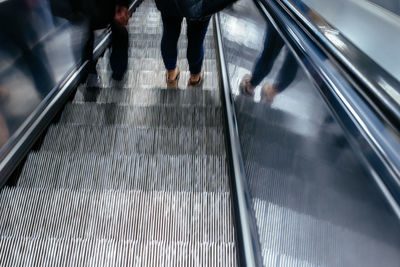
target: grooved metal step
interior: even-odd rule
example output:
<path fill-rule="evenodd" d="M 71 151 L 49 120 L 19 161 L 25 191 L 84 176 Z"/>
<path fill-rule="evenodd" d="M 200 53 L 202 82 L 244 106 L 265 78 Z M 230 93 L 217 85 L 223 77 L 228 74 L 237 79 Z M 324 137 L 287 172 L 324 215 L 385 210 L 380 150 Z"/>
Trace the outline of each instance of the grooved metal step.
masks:
<path fill-rule="evenodd" d="M 87 103 L 83 104 L 73 103 L 66 106 L 60 120 L 60 123 L 80 124 L 89 125 L 106 125 L 138 127 L 193 127 L 197 128 L 210 127 L 218 127 L 222 128 L 222 111 L 221 107 L 191 107 L 155 106 L 141 107 L 112 104 L 105 104 Z"/>
<path fill-rule="evenodd" d="M 135 59 L 152 58 L 156 59 L 157 58 L 161 58 L 161 52 L 159 48 L 155 48 L 143 49 L 137 48 L 135 49 L 130 49 L 128 54 L 130 59 Z M 215 48 L 211 48 L 209 49 L 204 49 L 204 56 L 208 59 L 216 59 L 216 52 Z M 185 49 L 181 49 L 179 50 L 178 51 L 178 59 L 185 59 L 186 57 L 186 53 Z M 145 38 L 145 35 L 141 37 Z"/>
<path fill-rule="evenodd" d="M 147 71 L 140 71 L 134 72 L 128 70 L 124 77 L 123 81 L 117 82 L 111 79 L 111 71 L 102 71 L 100 70 L 98 71 L 102 81 L 102 87 L 106 87 L 127 88 L 131 89 L 134 88 L 138 90 L 143 89 L 166 89 L 166 84 L 165 71 L 155 71 L 151 70 Z M 218 78 L 217 73 L 206 71 L 204 81 L 201 87 L 195 89 L 206 91 L 216 91 L 216 88 L 218 88 Z M 187 84 L 190 75 L 189 71 L 185 71 L 181 70 L 180 75 L 180 79 L 178 83 L 178 88 L 182 90 L 188 89 Z"/>
<path fill-rule="evenodd" d="M 297 162 L 317 162 L 325 165 L 329 165 L 333 168 L 340 168 L 344 175 L 347 173 L 352 176 L 351 169 L 346 168 L 345 161 L 355 162 L 354 158 L 346 157 L 346 151 L 350 149 L 349 147 L 336 148 L 332 148 L 328 142 L 318 142 L 319 138 L 308 138 L 285 131 L 279 131 L 279 127 L 275 126 L 275 127 L 261 131 L 253 135 L 247 134 L 241 134 L 241 138 L 243 138 L 242 145 L 245 146 L 242 153 L 248 158 L 254 158 L 258 157 L 262 158 L 263 162 L 271 162 L 267 165 L 276 164 L 276 168 L 284 168 L 289 164 Z M 263 136 L 263 141 L 255 137 Z M 269 155 L 265 155 L 264 151 L 270 151 Z"/>
<path fill-rule="evenodd" d="M 152 40 L 153 39 L 160 39 L 162 35 L 163 31 L 161 21 L 157 21 L 155 20 L 148 24 L 141 23 L 143 24 L 141 25 L 135 22 L 135 18 L 130 24 L 128 27 L 131 38 L 136 38 L 144 40 L 148 39 Z M 184 20 L 181 26 L 181 30 L 180 39 L 186 39 L 187 37 L 187 25 L 185 20 Z M 212 23 L 210 23 L 208 29 L 209 29 L 206 34 L 206 39 L 211 39 L 212 41 L 213 35 L 213 28 Z"/>
<path fill-rule="evenodd" d="M 88 89 L 84 86 L 81 86 L 78 90 L 73 101 L 74 103 L 83 104 L 83 102 L 94 102 L 101 104 L 117 103 L 122 104 L 140 106 L 174 106 L 181 107 L 179 106 L 204 107 L 217 107 L 221 105 L 219 91 L 208 91 L 193 89 L 182 90 L 172 89 L 165 89 L 129 90 L 121 88 L 112 88 Z"/>
<path fill-rule="evenodd" d="M 129 156 L 117 155 L 107 156 L 91 153 L 84 154 L 80 153 L 54 152 L 37 152 L 29 155 L 18 182 L 16 186 L 27 188 L 78 189 L 115 190 L 165 191 L 198 192 L 229 192 L 226 161 L 225 157 L 211 156 L 165 156 L 159 155 L 155 156 L 141 155 Z"/>
<path fill-rule="evenodd" d="M 165 69 L 164 64 L 161 58 L 143 58 L 141 59 L 132 59 L 128 60 L 128 75 L 136 75 L 141 71 L 154 71 L 158 76 L 160 72 L 164 74 L 163 81 L 165 83 Z M 215 79 L 215 77 L 218 73 L 216 60 L 205 59 L 203 63 L 203 68 L 206 74 L 210 73 L 215 74 L 211 76 L 212 79 Z M 109 49 L 106 53 L 105 58 L 100 59 L 97 66 L 97 71 L 101 73 L 111 72 L 111 67 L 107 58 L 109 53 Z M 182 75 L 186 75 L 189 68 L 188 63 L 186 59 L 179 59 L 177 62 L 177 66 L 180 68 Z M 186 77 L 184 77 L 180 80 L 187 82 Z M 205 76 L 205 81 L 211 78 L 208 76 Z M 165 84 L 163 86 L 165 89 Z"/>
<path fill-rule="evenodd" d="M 352 195 L 348 195 L 348 191 L 350 182 L 341 186 L 330 186 L 328 182 L 322 176 L 319 181 L 306 181 L 298 177 L 286 175 L 282 172 L 269 169 L 258 168 L 254 165 L 250 167 L 247 165 L 246 172 L 249 179 L 249 184 L 252 189 L 251 191 L 252 197 L 275 204 L 312 217 L 361 233 L 372 234 L 374 230 L 384 225 L 389 228 L 395 228 L 396 222 L 394 218 L 389 216 L 385 210 L 381 210 L 377 204 L 370 199 L 374 192 L 365 187 L 364 194 Z M 361 225 L 354 226 L 354 220 L 360 220 L 365 222 Z M 388 235 L 387 240 L 392 239 Z M 339 185 L 342 183 L 337 181 Z M 356 182 L 353 186 L 357 185 Z"/>
<path fill-rule="evenodd" d="M 2 208 L 0 219 L 0 236 L 5 237 L 56 238 L 76 238 L 85 239 L 90 238 L 116 240 L 182 242 L 210 242 L 233 243 L 232 221 L 230 193 L 160 192 L 91 190 L 82 190 L 78 191 L 61 189 L 55 190 L 20 188 L 4 188 L 0 195 L 0 201 Z"/>
<path fill-rule="evenodd" d="M 258 226 L 262 249 L 265 254 L 264 261 L 270 261 L 272 254 L 282 254 L 288 257 L 297 259 L 297 262 L 312 263 L 318 266 L 324 266 L 328 263 L 333 266 L 355 266 L 359 263 L 357 259 L 363 259 L 364 266 L 379 266 L 383 258 L 388 266 L 395 266 L 400 258 L 395 248 L 368 236 L 357 233 L 325 221 L 319 220 L 307 215 L 302 214 L 259 199 L 254 199 L 254 207 Z M 351 251 L 352 255 L 348 258 L 337 257 L 337 255 L 345 255 Z M 323 244 L 326 248 L 317 250 L 314 248 Z M 352 259 L 357 262 L 348 262 Z"/>
<path fill-rule="evenodd" d="M 159 48 L 160 46 L 161 40 L 161 36 L 157 35 L 153 38 L 140 39 L 141 36 L 137 34 L 132 34 L 130 37 L 130 46 L 138 49 L 151 48 Z M 204 41 L 203 45 L 205 49 L 211 49 L 215 48 L 215 44 L 214 39 L 212 36 L 207 36 Z M 178 49 L 182 49 L 186 50 L 188 43 L 188 42 L 187 38 L 180 38 L 178 42 Z"/>
<path fill-rule="evenodd" d="M 225 155 L 225 146 L 223 133 L 222 129 L 216 128 L 200 128 L 196 129 L 192 128 L 137 128 L 78 125 L 66 125 L 60 124 L 50 127 L 41 147 L 41 151 L 56 151 L 61 152 L 65 151 L 76 152 L 94 152 L 102 154 L 121 154 L 125 155 L 140 154 L 147 154 L 154 155 L 158 154 L 175 155 Z"/>
<path fill-rule="evenodd" d="M 132 266 L 143 267 L 166 266 L 181 266 L 202 267 L 206 266 L 227 267 L 232 267 L 237 266 L 236 257 L 236 250 L 234 244 L 228 243 L 201 243 L 179 242 L 162 242 L 152 241 L 148 242 L 126 241 L 91 239 L 58 239 L 26 238 L 22 239 L 18 238 L 3 238 L 0 238 L 0 247 L 5 249 L 0 251 L 0 259 L 4 260 L 4 266 L 28 266 L 32 265 L 43 266 L 69 266 L 73 267 L 80 266 Z"/>

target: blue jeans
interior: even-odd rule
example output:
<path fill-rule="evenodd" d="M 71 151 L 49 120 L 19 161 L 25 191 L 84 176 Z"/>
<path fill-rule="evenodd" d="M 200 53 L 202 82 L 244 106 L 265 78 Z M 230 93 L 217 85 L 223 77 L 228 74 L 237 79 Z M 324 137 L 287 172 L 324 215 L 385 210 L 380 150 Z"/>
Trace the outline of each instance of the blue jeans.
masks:
<path fill-rule="evenodd" d="M 280 51 L 284 45 L 284 42 L 272 25 L 269 24 L 267 30 L 266 36 L 265 38 L 264 49 L 254 68 L 250 82 L 254 86 L 258 86 L 271 70 L 272 67 Z M 284 60 L 283 64 L 274 83 L 277 87 L 277 90 L 281 92 L 286 89 L 289 84 L 293 81 L 296 75 L 298 67 L 297 63 L 295 58 L 289 50 Z"/>
<path fill-rule="evenodd" d="M 201 72 L 204 56 L 204 48 L 203 44 L 206 34 L 210 19 L 211 18 L 205 18 L 207 19 L 197 21 L 187 20 L 187 36 L 188 40 L 187 57 L 189 65 L 190 74 L 197 74 Z M 183 17 L 168 16 L 162 13 L 163 29 L 163 34 L 161 44 L 161 52 L 164 63 L 167 70 L 172 70 L 176 68 L 178 52 L 178 48 L 177 45 L 180 34 Z"/>

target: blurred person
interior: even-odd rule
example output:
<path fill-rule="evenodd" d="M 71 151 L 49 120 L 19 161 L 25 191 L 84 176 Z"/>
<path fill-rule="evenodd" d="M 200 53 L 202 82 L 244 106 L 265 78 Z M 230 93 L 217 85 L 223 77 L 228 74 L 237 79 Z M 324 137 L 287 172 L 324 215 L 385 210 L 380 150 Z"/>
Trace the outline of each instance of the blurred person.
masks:
<path fill-rule="evenodd" d="M 5 145 L 9 138 L 10 137 L 7 123 L 2 113 L 0 111 L 0 149 Z"/>
<path fill-rule="evenodd" d="M 271 23 L 268 23 L 267 28 L 264 45 L 264 49 L 255 65 L 251 75 L 248 74 L 243 77 L 239 87 L 242 93 L 247 96 L 254 96 L 254 90 L 270 72 L 273 66 L 275 60 L 284 46 L 285 45 L 283 40 Z M 261 89 L 261 103 L 270 103 L 277 95 L 283 91 L 292 83 L 296 76 L 298 68 L 296 60 L 291 51 L 287 51 L 282 65 L 274 82 L 272 83 L 264 84 Z M 315 13 L 310 10 L 306 5 L 304 5 L 302 0 L 293 0 L 291 1 L 299 11 L 310 16 L 314 19 L 318 17 Z"/>
<path fill-rule="evenodd" d="M 10 136 L 10 135 L 7 123 L 4 114 L 3 116 L 2 107 L 3 107 L 5 102 L 8 98 L 10 93 L 9 94 L 9 90 L 3 87 L 0 87 L 0 149 L 1 149 L 3 145 L 7 142 Z"/>
<path fill-rule="evenodd" d="M 85 29 L 83 40 L 84 45 L 82 55 L 82 61 L 89 61 L 88 70 L 88 83 L 94 83 L 96 88 L 100 79 L 97 74 L 96 63 L 93 59 L 94 44 L 95 38 L 94 31 L 105 28 L 111 25 L 112 34 L 110 64 L 113 72 L 112 79 L 121 81 L 127 69 L 129 41 L 129 36 L 126 27 L 130 18 L 129 9 L 130 0 L 50 0 L 50 4 L 54 15 L 68 20 L 75 25 L 79 25 Z"/>
<path fill-rule="evenodd" d="M 190 77 L 187 84 L 188 87 L 198 87 L 202 85 L 204 78 L 204 71 L 202 67 L 204 56 L 204 41 L 212 14 L 236 1 L 232 0 L 155 0 L 157 7 L 161 13 L 163 24 L 163 34 L 161 42 L 161 52 L 166 71 L 166 82 L 168 88 L 176 88 L 180 77 L 180 71 L 177 65 L 178 50 L 177 45 L 181 30 L 181 25 L 184 17 L 186 18 L 187 26 L 187 35 L 188 41 L 187 54 L 187 58 L 189 65 Z"/>
<path fill-rule="evenodd" d="M 21 53 L 21 58 L 26 65 L 32 77 L 35 88 L 42 99 L 47 95 L 49 91 L 53 88 L 54 84 L 53 76 L 48 68 L 49 65 L 46 53 L 45 53 L 40 40 L 41 36 L 38 34 L 43 34 L 43 30 L 41 33 L 39 18 L 41 20 L 40 16 L 34 16 L 34 12 L 37 12 L 40 6 L 36 6 L 41 2 L 34 0 L 10 0 L 6 1 L 0 2 L 0 41 L 5 44 L 2 52 L 9 53 L 13 56 L 15 55 L 15 50 Z M 25 68 L 21 69 L 26 72 Z"/>
<path fill-rule="evenodd" d="M 269 25 L 266 33 L 263 52 L 257 61 L 251 75 L 248 74 L 243 77 L 239 87 L 242 93 L 247 96 L 254 96 L 254 90 L 270 72 L 276 59 L 284 45 L 284 42 L 272 25 Z M 285 56 L 283 64 L 280 69 L 274 83 L 264 85 L 261 90 L 261 102 L 266 103 L 271 102 L 275 97 L 278 94 L 287 88 L 294 79 L 298 68 L 296 60 L 289 50 Z"/>
<path fill-rule="evenodd" d="M 83 53 L 83 60 L 89 60 L 89 73 L 97 76 L 96 65 L 93 60 L 94 40 L 94 31 L 100 29 L 106 28 L 111 23 L 112 34 L 110 64 L 113 72 L 112 77 L 113 79 L 118 81 L 122 80 L 127 69 L 128 61 L 129 36 L 126 27 L 130 17 L 128 9 L 130 0 L 91 0 L 86 7 L 81 10 L 88 16 L 89 22 L 89 31 L 88 38 L 85 45 Z"/>

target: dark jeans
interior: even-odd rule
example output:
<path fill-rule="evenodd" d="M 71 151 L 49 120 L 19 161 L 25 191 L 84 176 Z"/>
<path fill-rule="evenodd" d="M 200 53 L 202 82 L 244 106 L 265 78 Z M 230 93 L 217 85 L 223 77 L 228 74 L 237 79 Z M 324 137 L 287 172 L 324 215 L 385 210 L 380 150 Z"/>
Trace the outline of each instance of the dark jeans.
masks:
<path fill-rule="evenodd" d="M 257 62 L 255 66 L 252 74 L 252 78 L 250 82 L 253 86 L 258 86 L 261 82 L 269 73 L 280 51 L 284 45 L 284 42 L 272 25 L 268 25 L 267 31 L 265 39 L 264 48 L 263 52 Z M 283 64 L 274 83 L 277 87 L 277 91 L 282 91 L 286 89 L 289 84 L 293 81 L 296 75 L 298 67 L 296 60 L 289 50 L 284 60 Z"/>
<path fill-rule="evenodd" d="M 129 37 L 128 32 L 126 28 L 115 23 L 111 23 L 112 33 L 111 48 L 110 65 L 113 72 L 113 78 L 117 80 L 121 80 L 127 69 L 128 61 Z M 97 29 L 96 25 L 91 25 L 90 28 L 87 41 L 84 48 L 83 55 L 83 59 L 89 61 L 89 73 L 96 73 L 96 68 L 94 60 L 93 62 L 94 39 L 95 39 L 93 31 Z"/>
<path fill-rule="evenodd" d="M 190 74 L 197 74 L 201 72 L 204 56 L 204 48 L 203 44 L 209 23 L 210 18 L 197 21 L 187 20 L 187 36 L 188 40 L 187 55 L 189 66 Z M 161 44 L 161 51 L 166 70 L 172 70 L 176 68 L 178 49 L 177 45 L 180 34 L 183 17 L 168 16 L 162 13 L 163 29 L 163 34 Z"/>

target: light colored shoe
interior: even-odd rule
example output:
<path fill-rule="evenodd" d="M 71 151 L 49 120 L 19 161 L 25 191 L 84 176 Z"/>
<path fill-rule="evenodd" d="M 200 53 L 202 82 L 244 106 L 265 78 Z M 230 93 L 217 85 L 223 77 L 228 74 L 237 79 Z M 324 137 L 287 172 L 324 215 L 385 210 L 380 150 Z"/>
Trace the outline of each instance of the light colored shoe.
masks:
<path fill-rule="evenodd" d="M 251 85 L 250 81 L 252 77 L 250 74 L 245 74 L 247 75 L 244 75 L 240 83 L 239 88 L 243 95 L 251 97 L 255 96 L 254 95 L 254 93 L 255 87 Z"/>
<path fill-rule="evenodd" d="M 197 76 L 197 75 L 193 75 L 191 74 L 187 84 L 188 89 L 189 88 L 197 88 L 202 86 L 204 79 L 204 69 L 202 69 L 200 73 L 198 75 L 198 79 L 196 80 L 193 79 L 193 77 Z"/>
<path fill-rule="evenodd" d="M 0 87 L 0 101 L 4 101 L 8 99 L 10 95 L 10 91 L 6 88 L 4 87 Z"/>
<path fill-rule="evenodd" d="M 167 69 L 166 73 L 166 80 L 167 88 L 177 88 L 178 86 L 178 84 L 180 76 L 180 72 L 179 68 L 174 69 L 177 71 L 176 74 L 175 78 L 174 79 L 170 79 L 170 74 L 169 76 L 170 72 Z"/>
<path fill-rule="evenodd" d="M 266 84 L 262 87 L 261 92 L 261 102 L 265 104 L 270 103 L 274 100 L 274 99 L 280 92 L 274 84 Z"/>

